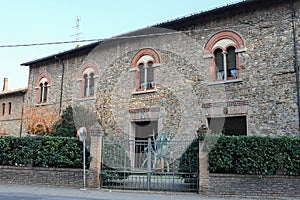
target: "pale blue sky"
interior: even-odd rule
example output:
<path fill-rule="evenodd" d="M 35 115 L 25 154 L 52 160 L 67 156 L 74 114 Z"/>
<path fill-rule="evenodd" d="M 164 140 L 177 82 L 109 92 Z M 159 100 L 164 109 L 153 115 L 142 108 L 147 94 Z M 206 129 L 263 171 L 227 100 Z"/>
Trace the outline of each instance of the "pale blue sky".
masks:
<path fill-rule="evenodd" d="M 70 35 L 75 34 L 76 30 L 72 28 L 75 24 L 77 16 L 80 16 L 80 30 L 82 39 L 100 39 L 107 38 L 148 26 L 211 9 L 240 1 L 236 0 L 152 0 L 147 2 L 139 0 L 39 0 L 0 0 L 1 5 L 0 22 L 0 45 L 8 45 L 66 41 L 75 40 L 75 37 L 70 37 Z M 0 48 L 0 91 L 2 90 L 4 77 L 9 78 L 9 89 L 13 89 L 27 87 L 28 73 L 28 67 L 24 66 L 20 66 L 20 64 L 26 62 L 57 53 L 74 48 L 77 44 L 65 44 L 63 45 L 54 45 L 27 47 L 7 48 Z"/>

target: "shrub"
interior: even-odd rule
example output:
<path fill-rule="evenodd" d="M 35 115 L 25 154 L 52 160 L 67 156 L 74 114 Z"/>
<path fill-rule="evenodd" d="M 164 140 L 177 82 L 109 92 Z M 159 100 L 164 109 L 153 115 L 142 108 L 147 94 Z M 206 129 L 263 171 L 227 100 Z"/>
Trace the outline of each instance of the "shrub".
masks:
<path fill-rule="evenodd" d="M 0 138 L 0 165 L 14 165 L 23 166 L 28 164 L 37 167 L 51 167 L 74 168 L 82 168 L 82 143 L 75 138 L 61 137 L 41 137 L 37 136 L 35 137 L 24 137 L 20 138 L 12 137 L 6 137 Z M 90 152 L 86 151 L 86 162 L 88 167 L 90 160 L 89 153 Z"/>
<path fill-rule="evenodd" d="M 209 171 L 212 173 L 223 173 L 244 174 L 267 175 L 279 174 L 290 175 L 300 175 L 300 138 L 292 137 L 269 137 L 247 136 L 220 136 L 217 142 L 209 153 Z M 198 162 L 199 140 L 204 140 L 203 135 L 193 140 L 193 141 L 181 157 L 179 167 L 181 172 L 187 173 L 196 172 L 198 168 Z M 183 177 L 188 178 L 190 174 L 184 174 Z"/>
<path fill-rule="evenodd" d="M 286 175 L 300 175 L 300 138 L 286 137 L 278 137 L 274 138 L 270 137 L 246 136 L 221 136 L 209 155 L 209 171 L 215 173 L 224 173 L 245 174 L 268 175 L 278 174 L 278 173 Z"/>

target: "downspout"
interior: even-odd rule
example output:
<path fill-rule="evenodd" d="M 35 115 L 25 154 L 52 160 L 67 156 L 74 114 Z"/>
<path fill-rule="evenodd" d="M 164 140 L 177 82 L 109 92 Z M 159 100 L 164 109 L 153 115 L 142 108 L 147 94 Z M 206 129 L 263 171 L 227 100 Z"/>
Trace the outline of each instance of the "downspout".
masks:
<path fill-rule="evenodd" d="M 61 113 L 62 107 L 63 91 L 63 87 L 64 75 L 65 67 L 63 61 L 59 58 L 55 56 L 55 60 L 56 59 L 61 62 L 62 66 L 62 70 L 61 74 L 62 72 L 61 79 L 60 93 L 59 108 L 59 116 Z"/>
<path fill-rule="evenodd" d="M 296 25 L 295 12 L 294 1 L 291 1 L 291 5 L 292 13 L 291 18 L 292 16 L 292 23 L 293 39 L 293 43 L 294 65 L 296 76 L 296 88 L 298 110 L 298 129 L 300 133 L 300 103 L 299 86 L 299 70 L 298 63 L 297 48 L 296 31 Z"/>
<path fill-rule="evenodd" d="M 22 99 L 22 103 L 21 118 L 20 131 L 19 135 L 20 135 L 21 138 L 22 136 L 23 122 L 24 112 L 24 108 L 25 104 L 24 106 L 25 100 L 25 92 L 23 92 L 22 95 L 23 95 Z"/>

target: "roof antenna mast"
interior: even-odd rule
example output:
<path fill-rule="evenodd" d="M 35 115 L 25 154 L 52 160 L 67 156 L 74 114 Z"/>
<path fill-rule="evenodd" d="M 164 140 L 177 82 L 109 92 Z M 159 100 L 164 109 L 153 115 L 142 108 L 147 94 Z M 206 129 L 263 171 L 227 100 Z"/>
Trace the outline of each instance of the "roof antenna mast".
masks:
<path fill-rule="evenodd" d="M 76 31 L 76 33 L 72 35 L 69 36 L 71 37 L 75 36 L 76 38 L 77 45 L 76 46 L 77 48 L 81 46 L 79 44 L 78 42 L 81 38 L 78 36 L 82 34 L 83 33 L 79 32 L 80 22 L 80 16 L 77 16 L 75 21 L 75 25 L 71 27 L 74 28 Z"/>

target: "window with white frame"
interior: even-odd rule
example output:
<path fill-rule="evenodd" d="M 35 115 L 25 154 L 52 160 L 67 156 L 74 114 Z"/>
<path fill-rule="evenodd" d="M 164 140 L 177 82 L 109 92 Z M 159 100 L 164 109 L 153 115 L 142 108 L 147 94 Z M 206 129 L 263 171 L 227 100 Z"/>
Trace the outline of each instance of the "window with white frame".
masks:
<path fill-rule="evenodd" d="M 204 48 L 205 52 L 204 58 L 210 59 L 209 72 L 210 81 L 225 81 L 229 80 L 240 79 L 240 63 L 239 65 L 240 57 L 240 53 L 246 51 L 245 45 L 243 40 L 241 36 L 237 33 L 233 31 L 222 31 L 215 34 L 211 37 L 207 43 Z"/>
<path fill-rule="evenodd" d="M 89 69 L 86 69 L 83 76 L 84 86 L 84 97 L 89 97 L 94 96 L 94 87 L 95 83 L 94 72 L 91 68 L 87 68 Z"/>
<path fill-rule="evenodd" d="M 156 88 L 156 83 L 155 78 L 156 68 L 159 67 L 159 58 L 157 53 L 152 49 L 141 49 L 135 56 L 131 64 L 131 66 L 130 71 L 131 71 L 135 72 L 134 85 L 135 91 L 141 91 L 139 92 L 153 90 Z"/>
<path fill-rule="evenodd" d="M 35 83 L 34 84 L 36 92 L 36 103 L 39 104 L 43 104 L 48 102 L 49 98 L 49 89 L 51 84 L 51 80 L 50 75 L 46 72 L 42 72 L 36 79 Z"/>
<path fill-rule="evenodd" d="M 225 49 L 218 48 L 214 51 L 214 55 L 216 68 L 216 79 L 219 80 L 227 80 L 235 78 L 238 78 L 238 71 L 236 63 L 236 58 L 235 47 L 231 46 L 228 47 L 228 48 L 224 50 Z"/>
<path fill-rule="evenodd" d="M 96 81 L 99 77 L 98 73 L 99 75 L 98 69 L 96 63 L 92 62 L 93 61 L 89 61 L 87 62 L 86 62 L 82 65 L 77 73 L 78 92 L 79 99 L 80 98 L 93 98 L 95 95 L 96 85 L 97 81 Z"/>
<path fill-rule="evenodd" d="M 153 62 L 153 58 L 150 56 L 147 55 L 140 58 L 138 65 L 139 75 L 139 89 L 144 90 L 154 89 L 155 88 L 154 81 L 154 73 Z"/>
<path fill-rule="evenodd" d="M 48 94 L 48 82 L 47 77 L 46 79 L 45 77 L 41 79 L 39 83 L 40 94 L 39 101 L 41 103 L 45 103 L 47 102 Z"/>

